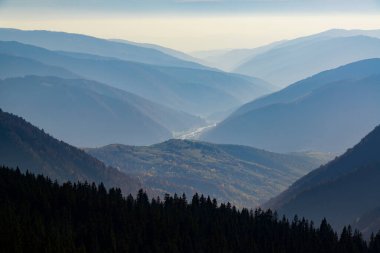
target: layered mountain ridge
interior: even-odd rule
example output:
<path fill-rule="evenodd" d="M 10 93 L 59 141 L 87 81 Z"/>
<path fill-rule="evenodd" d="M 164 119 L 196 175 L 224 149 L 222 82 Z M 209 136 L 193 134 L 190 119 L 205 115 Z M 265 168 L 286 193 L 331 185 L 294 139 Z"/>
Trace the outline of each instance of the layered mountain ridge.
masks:
<path fill-rule="evenodd" d="M 65 79 L 54 77 L 27 76 L 22 78 L 13 78 L 0 80 L 0 105 L 3 109 L 24 117 L 36 125 L 45 129 L 57 137 L 77 146 L 87 146 L 93 147 L 100 146 L 115 142 L 129 144 L 151 144 L 170 139 L 175 131 L 182 131 L 192 127 L 197 127 L 205 124 L 202 119 L 154 103 L 130 93 L 113 88 L 103 84 L 92 81 L 80 79 Z"/>
<path fill-rule="evenodd" d="M 333 70 L 326 71 L 296 83 L 284 89 L 246 104 L 234 112 L 231 116 L 203 135 L 202 140 L 220 143 L 230 143 L 248 145 L 277 152 L 305 151 L 312 150 L 342 153 L 353 145 L 380 123 L 380 59 L 370 59 L 349 64 Z"/>

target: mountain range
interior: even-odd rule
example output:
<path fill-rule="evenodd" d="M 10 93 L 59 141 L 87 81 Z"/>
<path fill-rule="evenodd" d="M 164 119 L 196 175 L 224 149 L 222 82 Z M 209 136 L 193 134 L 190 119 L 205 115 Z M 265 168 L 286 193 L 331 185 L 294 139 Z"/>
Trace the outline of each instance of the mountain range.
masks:
<path fill-rule="evenodd" d="M 0 41 L 17 41 L 22 43 L 44 48 L 55 51 L 64 51 L 80 53 L 84 53 L 115 58 L 123 60 L 157 65 L 170 66 L 176 66 L 204 69 L 205 67 L 194 62 L 182 60 L 178 58 L 165 53 L 152 47 L 140 46 L 135 43 L 129 43 L 125 41 L 121 42 L 114 41 L 97 38 L 80 34 L 75 34 L 69 33 L 38 30 L 32 31 L 4 28 L 0 28 Z"/>
<path fill-rule="evenodd" d="M 196 53 L 192 55 L 200 58 L 210 66 L 218 67 L 224 70 L 253 76 L 261 78 L 279 87 L 283 88 L 294 82 L 307 78 L 320 72 L 361 60 L 371 58 L 380 57 L 380 30 L 353 30 L 334 29 L 312 35 L 289 40 L 280 41 L 259 47 L 250 49 L 239 49 L 210 52 Z"/>
<path fill-rule="evenodd" d="M 41 64 L 62 68 L 82 78 L 97 81 L 135 94 L 157 103 L 182 111 L 199 116 L 206 117 L 213 114 L 230 110 L 239 106 L 253 99 L 269 93 L 274 89 L 271 85 L 262 80 L 237 74 L 232 74 L 214 70 L 160 66 L 122 60 L 90 54 L 52 51 L 42 48 L 15 42 L 0 41 L 0 54 L 3 54 L 26 58 L 37 61 Z"/>
<path fill-rule="evenodd" d="M 332 70 L 326 71 L 295 83 L 282 90 L 255 100 L 241 107 L 225 120 L 203 135 L 202 140 L 220 143 L 228 143 L 248 145 L 278 152 L 302 151 L 313 150 L 342 153 L 357 142 L 380 122 L 380 59 L 369 59 L 346 65 Z"/>
<path fill-rule="evenodd" d="M 297 179 L 330 159 L 330 155 L 325 155 L 313 153 L 303 154 L 299 153 L 289 154 L 279 154 L 244 146 L 232 145 L 218 145 L 210 143 L 186 140 L 171 140 L 151 146 L 128 146 L 115 144 L 93 149 L 84 149 L 90 154 L 107 164 L 116 168 L 128 174 L 138 176 L 147 187 L 161 193 L 186 193 L 189 197 L 197 192 L 214 197 L 219 201 L 229 202 L 240 207 L 255 207 L 284 190 Z"/>
<path fill-rule="evenodd" d="M 322 38 L 306 40 L 286 46 L 282 46 L 256 56 L 238 67 L 234 71 L 240 73 L 260 77 L 281 87 L 285 87 L 290 84 L 299 80 L 306 78 L 319 72 L 338 67 L 342 65 L 361 60 L 371 58 L 380 57 L 380 39 L 359 35 L 351 37 Z"/>

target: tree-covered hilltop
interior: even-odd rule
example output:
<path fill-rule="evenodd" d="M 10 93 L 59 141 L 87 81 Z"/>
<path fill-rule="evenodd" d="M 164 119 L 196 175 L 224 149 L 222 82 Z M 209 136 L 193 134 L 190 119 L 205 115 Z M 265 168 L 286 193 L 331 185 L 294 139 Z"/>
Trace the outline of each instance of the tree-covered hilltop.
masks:
<path fill-rule="evenodd" d="M 34 126 L 22 118 L 12 114 L 4 112 L 0 108 L 0 165 L 4 165 L 10 167 L 18 167 L 24 172 L 27 170 L 36 174 L 42 174 L 60 182 L 73 181 L 86 181 L 99 183 L 103 182 L 106 187 L 120 187 L 124 194 L 134 193 L 144 186 L 142 186 L 139 179 L 133 176 L 125 174 L 114 168 L 105 165 L 101 162 L 87 154 L 81 150 L 62 141 L 56 139 L 42 130 Z"/>
<path fill-rule="evenodd" d="M 167 193 L 184 193 L 190 197 L 197 192 L 207 195 L 221 202 L 229 202 L 238 207 L 254 208 L 284 191 L 294 182 L 314 169 L 327 162 L 331 159 L 331 155 L 319 156 L 304 153 L 282 154 L 270 152 L 246 146 L 208 143 L 191 140 L 179 140 L 174 139 L 150 146 L 129 146 L 118 144 L 113 144 L 98 148 L 85 149 L 86 152 L 108 165 L 118 169 L 129 175 L 137 175 L 144 186 L 155 190 L 163 195 Z"/>
<path fill-rule="evenodd" d="M 380 126 L 378 126 L 362 139 L 359 143 L 342 155 L 325 165 L 313 171 L 295 182 L 292 186 L 275 198 L 261 206 L 275 210 L 280 213 L 289 216 L 298 215 L 313 220 L 320 220 L 325 217 L 329 220 L 334 229 L 338 230 L 342 229 L 345 225 L 350 224 L 354 227 L 359 229 L 367 239 L 372 232 L 377 232 L 380 228 L 380 183 Z"/>
<path fill-rule="evenodd" d="M 380 252 L 380 233 L 367 244 L 358 232 L 354 232 L 349 228 L 345 228 L 339 237 L 325 220 L 318 227 L 314 227 L 312 222 L 296 218 L 291 222 L 284 218 L 280 220 L 273 212 L 260 210 L 250 211 L 246 209 L 239 210 L 229 204 L 217 204 L 216 200 L 196 195 L 189 201 L 183 196 L 166 196 L 164 200 L 154 199 L 150 201 L 144 191 L 139 191 L 136 198 L 129 196 L 124 198 L 119 189 L 106 190 L 104 186 L 86 183 L 66 183 L 61 185 L 42 176 L 35 176 L 29 173 L 23 174 L 19 171 L 1 167 L 0 172 L 0 244 L 1 252 L 202 252 L 256 252 L 295 253 L 299 252 L 372 253 Z"/>

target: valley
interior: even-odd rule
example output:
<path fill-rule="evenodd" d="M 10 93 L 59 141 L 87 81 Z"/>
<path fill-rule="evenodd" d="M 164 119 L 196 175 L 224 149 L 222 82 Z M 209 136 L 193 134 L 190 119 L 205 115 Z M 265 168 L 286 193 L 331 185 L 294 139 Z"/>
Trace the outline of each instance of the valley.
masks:
<path fill-rule="evenodd" d="M 174 133 L 173 136 L 176 139 L 192 139 L 196 140 L 205 132 L 213 128 L 218 124 L 216 123 L 211 123 L 204 126 L 200 127 L 196 129 L 193 129 L 187 132 L 178 133 Z"/>
<path fill-rule="evenodd" d="M 371 30 L 358 29 L 316 28 L 301 32 L 301 21 L 297 21 L 297 29 L 289 27 L 290 14 L 272 19 L 295 33 L 286 35 L 285 27 L 278 35 L 265 30 L 271 26 L 264 23 L 254 29 L 248 24 L 259 16 L 232 19 L 226 14 L 222 19 L 203 12 L 197 14 L 206 16 L 195 20 L 190 11 L 179 18 L 168 14 L 158 17 L 149 12 L 149 19 L 134 11 L 120 26 L 101 30 L 105 23 L 118 21 L 117 16 L 104 16 L 90 26 L 73 25 L 71 29 L 30 30 L 1 27 L 0 35 L 0 252 L 176 252 L 325 253 L 380 253 L 380 29 L 373 25 Z M 156 30 L 137 29 L 135 35 L 144 34 L 152 40 L 145 41 L 128 38 L 127 23 L 136 18 L 143 22 L 155 22 Z M 189 21 L 212 23 L 213 31 L 207 26 L 183 26 L 172 35 L 168 29 L 177 23 L 162 22 L 166 17 L 184 24 Z M 184 45 L 179 36 L 166 45 L 153 42 L 186 31 L 194 33 Z M 244 34 L 257 33 L 257 41 L 251 45 L 238 39 L 239 29 L 245 29 Z M 210 7 L 220 2 L 181 1 L 175 4 L 184 9 L 200 4 Z M 261 10 L 272 1 L 253 1 L 252 5 Z M 97 33 L 79 32 L 81 28 L 97 26 Z M 279 5 L 292 9 L 296 1 L 280 1 Z M 215 40 L 219 42 L 208 50 L 195 50 Z M 73 17 L 61 22 L 62 26 L 85 18 Z M 223 50 L 222 45 L 232 42 L 242 46 Z M 222 37 L 223 31 L 237 28 L 231 35 Z M 72 3 L 68 1 L 62 8 L 62 15 Z M 194 50 L 179 51 L 185 44 Z M 0 2 L 0 16 L 3 7 L 11 3 Z M 236 25 L 243 21 L 249 22 L 238 29 Z M 167 1 L 161 10 L 174 3 Z M 152 2 L 151 11 L 158 7 Z M 223 27 L 227 19 L 232 22 Z M 170 47 L 175 41 L 178 47 Z"/>

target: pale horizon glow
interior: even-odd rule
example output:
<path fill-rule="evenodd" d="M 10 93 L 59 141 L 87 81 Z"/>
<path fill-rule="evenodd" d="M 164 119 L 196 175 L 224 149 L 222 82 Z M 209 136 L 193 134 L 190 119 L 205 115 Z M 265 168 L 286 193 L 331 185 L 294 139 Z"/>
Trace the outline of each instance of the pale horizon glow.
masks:
<path fill-rule="evenodd" d="M 196 16 L 187 15 L 183 16 L 167 15 L 99 15 L 91 14 L 80 16 L 69 16 L 61 15 L 55 16 L 41 15 L 41 18 L 35 16 L 31 17 L 27 15 L 13 16 L 0 11 L 1 18 L 0 27 L 30 30 L 43 30 L 60 31 L 84 34 L 109 39 L 123 39 L 138 42 L 155 44 L 187 52 L 203 50 L 229 49 L 236 48 L 252 48 L 276 41 L 304 36 L 335 28 L 344 29 L 380 29 L 380 15 L 370 14 L 364 15 L 354 14 L 320 15 L 303 15 L 299 14 L 289 15 L 278 14 L 226 15 Z"/>

